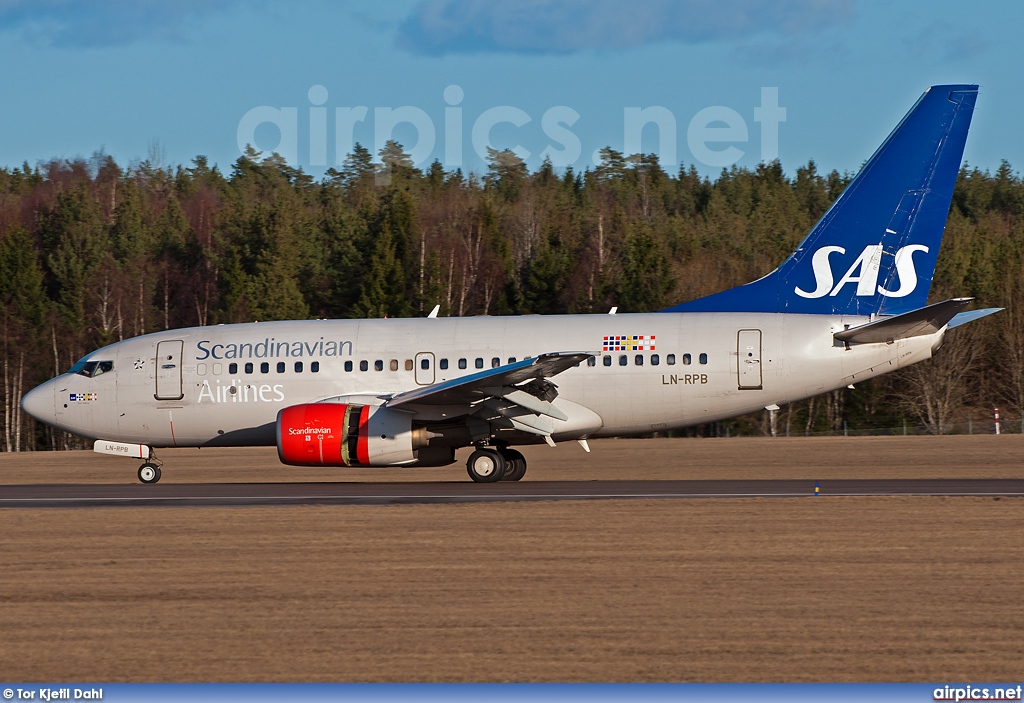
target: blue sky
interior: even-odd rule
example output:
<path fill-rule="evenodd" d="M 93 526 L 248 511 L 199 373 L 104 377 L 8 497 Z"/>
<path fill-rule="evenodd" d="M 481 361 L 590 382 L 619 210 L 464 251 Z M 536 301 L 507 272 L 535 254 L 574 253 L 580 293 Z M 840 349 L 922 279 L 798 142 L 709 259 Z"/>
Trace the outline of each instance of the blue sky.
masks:
<path fill-rule="evenodd" d="M 670 164 L 692 164 L 711 177 L 727 162 L 749 167 L 775 152 L 770 133 L 763 144 L 762 129 L 776 129 L 778 155 L 788 174 L 813 157 L 824 170 L 856 171 L 927 86 L 937 83 L 979 83 L 982 88 L 965 158 L 973 165 L 994 170 L 1004 158 L 1018 170 L 1024 162 L 1021 116 L 1024 112 L 1024 77 L 1018 67 L 1024 3 L 924 0 L 878 3 L 831 0 L 431 0 L 281 2 L 275 0 L 0 0 L 0 165 L 89 155 L 102 148 L 124 166 L 156 153 L 168 164 L 186 163 L 203 153 L 226 170 L 239 155 L 239 141 L 253 140 L 260 149 L 283 149 L 294 163 L 317 176 L 337 162 L 338 144 L 348 145 L 348 135 L 370 147 L 391 135 L 424 158 L 480 172 L 485 165 L 476 152 L 481 144 L 518 149 L 535 168 L 547 152 L 557 164 L 586 168 L 599 147 L 626 148 L 627 130 L 640 134 L 640 146 Z M 635 110 L 662 120 L 663 140 L 655 123 L 641 128 Z M 785 115 L 762 104 L 774 94 Z M 411 117 L 420 127 L 398 121 L 392 131 L 388 122 Z"/>

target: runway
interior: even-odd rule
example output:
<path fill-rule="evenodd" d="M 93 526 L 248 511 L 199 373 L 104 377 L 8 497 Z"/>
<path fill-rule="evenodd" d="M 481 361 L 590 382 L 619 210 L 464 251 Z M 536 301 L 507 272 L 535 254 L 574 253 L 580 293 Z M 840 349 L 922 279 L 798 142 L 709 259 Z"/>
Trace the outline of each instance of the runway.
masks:
<path fill-rule="evenodd" d="M 0 508 L 234 506 L 311 505 L 378 505 L 632 499 L 763 498 L 814 497 L 817 482 L 820 497 L 878 496 L 968 496 L 1001 497 L 1024 496 L 1024 479 L 836 479 L 824 481 L 792 480 L 527 481 L 520 483 L 475 484 L 470 482 L 400 483 L 241 483 L 139 485 L 81 484 L 0 486 Z"/>

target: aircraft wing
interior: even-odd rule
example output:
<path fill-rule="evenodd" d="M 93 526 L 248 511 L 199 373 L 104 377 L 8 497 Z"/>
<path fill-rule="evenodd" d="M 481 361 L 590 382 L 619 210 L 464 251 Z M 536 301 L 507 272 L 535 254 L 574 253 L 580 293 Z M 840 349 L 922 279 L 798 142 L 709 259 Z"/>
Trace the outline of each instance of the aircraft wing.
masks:
<path fill-rule="evenodd" d="M 414 409 L 424 405 L 468 406 L 466 413 L 488 423 L 542 436 L 550 436 L 553 427 L 541 416 L 564 420 L 569 418 L 551 403 L 557 396 L 557 387 L 548 379 L 596 355 L 588 352 L 558 352 L 550 353 L 394 395 L 384 403 L 385 407 Z"/>

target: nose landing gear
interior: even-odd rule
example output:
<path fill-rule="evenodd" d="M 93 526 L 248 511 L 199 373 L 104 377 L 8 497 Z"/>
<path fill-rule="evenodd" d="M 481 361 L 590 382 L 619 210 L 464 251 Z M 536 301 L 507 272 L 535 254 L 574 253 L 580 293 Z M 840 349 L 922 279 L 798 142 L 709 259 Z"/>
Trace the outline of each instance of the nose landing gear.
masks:
<path fill-rule="evenodd" d="M 147 461 L 141 465 L 138 471 L 138 477 L 140 481 L 145 484 L 155 484 L 161 479 L 161 468 L 162 462 L 157 458 L 150 448 Z"/>
<path fill-rule="evenodd" d="M 155 464 L 147 462 L 141 465 L 138 471 L 138 477 L 141 482 L 148 484 L 157 483 L 161 477 L 161 468 Z"/>

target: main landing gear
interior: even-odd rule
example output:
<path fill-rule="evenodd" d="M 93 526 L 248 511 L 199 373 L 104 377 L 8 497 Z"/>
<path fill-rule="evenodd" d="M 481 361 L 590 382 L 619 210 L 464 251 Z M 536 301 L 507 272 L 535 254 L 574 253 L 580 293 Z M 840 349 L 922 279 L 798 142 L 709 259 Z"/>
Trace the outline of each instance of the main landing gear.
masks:
<path fill-rule="evenodd" d="M 501 480 L 506 481 L 519 481 L 524 477 L 527 469 L 527 463 L 525 457 L 517 450 L 506 448 L 503 452 L 507 465 L 506 469 Z"/>
<path fill-rule="evenodd" d="M 500 480 L 513 481 L 519 481 L 525 476 L 527 464 L 524 456 L 516 450 L 507 448 L 492 449 L 486 448 L 480 448 L 473 452 L 467 462 L 467 471 L 471 479 L 476 482 L 485 483 L 495 482 Z"/>

